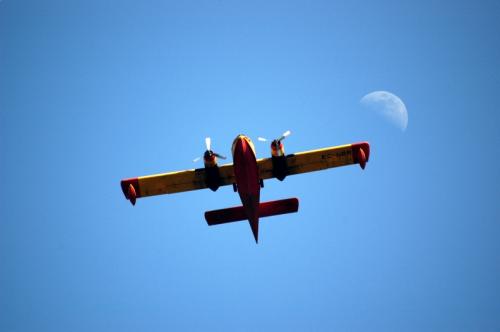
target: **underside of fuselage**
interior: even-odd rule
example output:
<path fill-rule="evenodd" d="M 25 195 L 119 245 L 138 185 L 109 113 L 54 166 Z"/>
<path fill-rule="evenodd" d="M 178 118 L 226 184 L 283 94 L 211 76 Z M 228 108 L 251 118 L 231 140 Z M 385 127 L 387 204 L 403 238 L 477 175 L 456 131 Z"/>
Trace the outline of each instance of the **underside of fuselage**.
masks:
<path fill-rule="evenodd" d="M 256 242 L 258 242 L 259 216 L 260 192 L 260 184 L 259 173 L 254 146 L 251 140 L 247 137 L 243 135 L 239 135 L 234 141 L 232 147 L 235 180 L 238 192 L 245 211 L 253 234 Z"/>

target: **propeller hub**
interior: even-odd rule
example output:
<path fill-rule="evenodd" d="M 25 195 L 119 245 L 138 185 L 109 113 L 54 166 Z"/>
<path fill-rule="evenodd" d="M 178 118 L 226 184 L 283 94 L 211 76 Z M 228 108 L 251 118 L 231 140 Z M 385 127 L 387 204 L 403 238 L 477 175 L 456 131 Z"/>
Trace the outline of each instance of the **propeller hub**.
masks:
<path fill-rule="evenodd" d="M 205 151 L 203 158 L 205 162 L 210 162 L 208 163 L 214 162 L 216 158 L 215 154 L 210 150 L 206 150 L 208 151 Z"/>

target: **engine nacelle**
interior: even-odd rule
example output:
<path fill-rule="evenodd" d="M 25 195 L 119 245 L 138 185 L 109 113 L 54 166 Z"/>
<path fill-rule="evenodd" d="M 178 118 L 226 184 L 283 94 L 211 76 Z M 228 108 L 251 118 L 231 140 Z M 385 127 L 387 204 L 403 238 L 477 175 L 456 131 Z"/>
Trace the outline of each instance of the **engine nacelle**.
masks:
<path fill-rule="evenodd" d="M 271 144 L 271 150 L 273 169 L 272 173 L 278 180 L 283 181 L 288 173 L 287 161 L 285 153 L 284 146 L 282 142 L 278 140 L 274 140 Z"/>
<path fill-rule="evenodd" d="M 215 192 L 220 186 L 220 177 L 219 168 L 217 164 L 217 158 L 215 154 L 211 151 L 207 150 L 204 154 L 203 160 L 204 158 L 205 174 L 205 182 L 208 188 Z"/>

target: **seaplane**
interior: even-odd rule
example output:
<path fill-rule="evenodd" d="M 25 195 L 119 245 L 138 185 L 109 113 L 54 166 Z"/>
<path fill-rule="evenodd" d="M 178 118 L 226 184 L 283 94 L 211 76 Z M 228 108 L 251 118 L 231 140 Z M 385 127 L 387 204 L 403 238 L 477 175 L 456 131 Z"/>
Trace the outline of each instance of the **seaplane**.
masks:
<path fill-rule="evenodd" d="M 276 139 L 269 140 L 258 136 L 259 141 L 270 141 L 271 158 L 257 159 L 254 143 L 248 136 L 240 134 L 234 139 L 231 150 L 233 162 L 218 166 L 218 159 L 227 159 L 212 150 L 210 136 L 205 139 L 206 150 L 202 157 L 196 158 L 194 162 L 203 159 L 204 167 L 186 170 L 125 179 L 121 181 L 121 188 L 125 197 L 132 205 L 136 204 L 137 199 L 157 195 L 177 193 L 208 188 L 215 192 L 221 186 L 232 185 L 233 191 L 238 193 L 242 205 L 233 207 L 209 211 L 205 212 L 205 220 L 209 226 L 217 225 L 239 221 L 248 220 L 256 243 L 258 243 L 259 227 L 259 218 L 297 212 L 300 201 L 296 198 L 290 198 L 265 202 L 260 202 L 260 192 L 264 185 L 264 181 L 273 178 L 282 181 L 288 176 L 343 166 L 358 164 L 364 170 L 370 155 L 370 146 L 368 142 L 363 142 L 329 147 L 290 154 L 285 154 L 283 140 L 292 133 L 288 130 Z"/>

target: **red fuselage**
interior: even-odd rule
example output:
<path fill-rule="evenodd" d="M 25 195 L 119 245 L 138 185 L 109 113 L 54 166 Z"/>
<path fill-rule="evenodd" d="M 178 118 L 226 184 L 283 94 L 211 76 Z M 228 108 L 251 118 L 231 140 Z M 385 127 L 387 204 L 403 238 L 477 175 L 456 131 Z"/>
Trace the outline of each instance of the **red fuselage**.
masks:
<path fill-rule="evenodd" d="M 255 240 L 258 241 L 259 212 L 260 196 L 260 185 L 259 172 L 253 143 L 249 138 L 243 135 L 239 135 L 233 142 L 232 148 L 234 172 L 236 183 L 239 195 L 249 221 Z"/>

